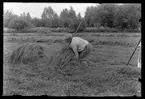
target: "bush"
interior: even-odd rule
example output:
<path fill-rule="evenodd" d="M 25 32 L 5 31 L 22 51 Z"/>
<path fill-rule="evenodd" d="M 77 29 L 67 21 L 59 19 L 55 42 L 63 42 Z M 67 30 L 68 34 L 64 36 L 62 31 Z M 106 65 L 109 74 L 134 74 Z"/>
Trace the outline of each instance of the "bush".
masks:
<path fill-rule="evenodd" d="M 27 28 L 30 28 L 31 26 L 31 24 L 27 21 L 24 20 L 20 18 L 14 18 L 11 20 L 10 21 L 8 25 L 8 28 L 13 28 L 11 29 L 19 30 Z"/>
<path fill-rule="evenodd" d="M 98 27 L 87 27 L 85 30 L 85 32 L 141 32 L 139 30 L 135 29 L 125 29 L 123 30 L 115 28 L 111 28 L 107 27 L 103 28 L 105 27 L 96 28 Z"/>
<path fill-rule="evenodd" d="M 15 31 L 15 29 L 4 28 L 4 30 L 3 28 L 4 33 L 14 33 Z"/>
<path fill-rule="evenodd" d="M 98 30 L 98 28 L 94 27 L 88 27 L 84 30 L 87 32 L 97 32 Z"/>
<path fill-rule="evenodd" d="M 119 32 L 119 30 L 115 28 L 111 28 L 108 27 L 104 28 L 104 31 L 107 32 Z"/>
<path fill-rule="evenodd" d="M 49 29 L 53 32 L 68 32 L 70 30 L 67 28 L 51 28 Z"/>
<path fill-rule="evenodd" d="M 93 27 L 87 27 L 85 31 L 88 32 L 119 32 L 119 30 L 115 28 L 109 28 L 99 27 L 101 28 Z"/>
<path fill-rule="evenodd" d="M 137 29 L 124 29 L 123 32 L 142 32 Z"/>
<path fill-rule="evenodd" d="M 22 29 L 17 32 L 24 33 L 51 33 L 51 30 L 49 28 L 39 27 L 37 27 L 35 28 Z"/>

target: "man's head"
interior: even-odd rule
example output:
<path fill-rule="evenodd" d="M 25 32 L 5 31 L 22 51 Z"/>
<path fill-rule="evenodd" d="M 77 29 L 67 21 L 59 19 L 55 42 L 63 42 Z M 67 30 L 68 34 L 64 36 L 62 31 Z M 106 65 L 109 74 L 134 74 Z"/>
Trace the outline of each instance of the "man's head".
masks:
<path fill-rule="evenodd" d="M 70 44 L 72 40 L 72 36 L 69 36 L 65 38 L 64 41 L 65 43 L 69 43 Z"/>

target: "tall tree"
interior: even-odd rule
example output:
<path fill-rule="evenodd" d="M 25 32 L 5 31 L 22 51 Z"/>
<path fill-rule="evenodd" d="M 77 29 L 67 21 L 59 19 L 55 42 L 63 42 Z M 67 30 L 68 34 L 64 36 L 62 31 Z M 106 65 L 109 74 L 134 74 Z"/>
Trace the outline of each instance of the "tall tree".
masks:
<path fill-rule="evenodd" d="M 78 13 L 77 17 L 78 19 L 82 19 L 82 17 L 80 13 Z"/>
<path fill-rule="evenodd" d="M 63 26 L 65 27 L 69 27 L 69 13 L 68 9 L 63 9 L 60 14 L 60 20 Z"/>
<path fill-rule="evenodd" d="M 55 27 L 54 24 L 57 25 L 55 24 L 56 20 L 55 21 L 56 17 L 58 17 L 57 13 L 49 6 L 50 7 L 45 7 L 43 12 L 41 16 L 42 20 L 45 20 L 46 25 L 44 26 L 49 27 Z"/>
<path fill-rule="evenodd" d="M 100 17 L 101 21 L 101 23 L 103 26 L 112 27 L 113 27 L 113 22 L 115 10 L 115 4 L 102 4 L 100 8 L 101 11 L 103 11 L 99 14 L 104 17 Z"/>
<path fill-rule="evenodd" d="M 43 12 L 41 16 L 43 20 L 44 19 L 52 19 L 56 13 L 55 12 L 50 6 L 49 7 L 45 7 Z"/>
<path fill-rule="evenodd" d="M 73 8 L 74 7 L 70 6 L 69 15 L 69 19 L 75 19 L 76 17 L 76 13 Z"/>
<path fill-rule="evenodd" d="M 66 8 L 62 10 L 60 14 L 60 18 L 65 18 L 63 19 L 68 18 L 69 18 L 69 13 L 68 8 L 67 10 Z"/>
<path fill-rule="evenodd" d="M 32 19 L 29 13 L 27 13 L 27 17 L 26 15 L 28 21 L 32 21 L 30 20 Z"/>
<path fill-rule="evenodd" d="M 88 27 L 93 27 L 94 26 L 94 22 L 97 21 L 94 19 L 98 19 L 96 18 L 95 17 L 95 16 L 97 12 L 96 11 L 96 7 L 92 6 L 88 7 L 87 7 L 85 14 L 86 16 L 85 20 Z"/>
<path fill-rule="evenodd" d="M 59 25 L 59 16 L 55 13 L 52 20 L 52 27 L 57 28 Z"/>
<path fill-rule="evenodd" d="M 69 26 L 73 31 L 77 31 L 76 30 L 80 24 L 79 30 L 78 28 L 78 31 L 77 32 L 83 31 L 85 28 L 85 22 L 83 21 L 82 20 L 81 14 L 79 12 L 77 16 L 75 14 L 74 17 L 70 19 L 70 26 Z M 81 20 L 82 21 L 81 25 L 80 25 Z"/>
<path fill-rule="evenodd" d="M 14 12 L 10 10 L 6 10 L 5 12 L 4 10 L 4 17 L 3 15 L 4 23 L 4 27 L 8 27 L 9 22 L 14 18 L 15 18 L 19 17 L 13 13 Z"/>
<path fill-rule="evenodd" d="M 132 4 L 125 4 L 123 5 L 117 6 L 116 9 L 115 13 L 114 24 L 117 28 L 122 29 L 126 29 L 124 28 L 130 29 L 134 29 L 138 28 L 138 21 L 141 17 L 141 9 L 138 8 L 141 8 L 140 5 Z"/>

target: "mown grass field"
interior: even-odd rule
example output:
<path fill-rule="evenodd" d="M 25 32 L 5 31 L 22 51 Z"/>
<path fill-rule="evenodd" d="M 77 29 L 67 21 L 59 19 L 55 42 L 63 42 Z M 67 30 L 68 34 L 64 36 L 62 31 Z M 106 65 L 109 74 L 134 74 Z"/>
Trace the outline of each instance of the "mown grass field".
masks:
<path fill-rule="evenodd" d="M 4 69 L 3 86 L 3 95 L 40 95 L 63 96 L 119 96 L 132 96 L 134 95 L 141 96 L 141 84 L 138 80 L 139 77 L 141 77 L 141 70 L 137 68 L 137 62 L 139 49 L 137 49 L 128 66 L 126 66 L 128 60 L 141 36 L 141 33 L 82 33 L 77 35 L 89 41 L 93 46 L 93 50 L 90 55 L 87 59 L 89 62 L 89 68 L 81 66 L 77 74 L 67 76 L 60 74 L 51 69 L 51 65 L 49 63 L 50 57 L 55 55 L 58 49 L 62 47 L 63 43 L 61 42 L 65 36 L 70 34 L 63 33 L 41 34 L 43 35 L 31 33 L 19 33 L 15 35 L 11 35 L 10 33 L 4 33 L 4 61 L 3 65 Z M 7 62 L 8 58 L 12 51 L 24 43 L 36 43 L 41 45 L 45 47 L 45 54 L 49 57 L 45 60 L 38 61 L 33 64 L 29 64 L 13 65 Z"/>

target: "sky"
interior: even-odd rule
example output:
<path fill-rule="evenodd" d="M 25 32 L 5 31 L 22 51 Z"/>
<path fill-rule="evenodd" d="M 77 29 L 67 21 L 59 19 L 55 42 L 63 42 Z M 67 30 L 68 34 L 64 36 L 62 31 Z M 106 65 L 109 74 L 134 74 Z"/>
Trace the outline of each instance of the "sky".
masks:
<path fill-rule="evenodd" d="M 10 3 L 6 3 L 2 4 L 4 5 L 4 11 L 6 10 L 10 10 L 14 12 L 15 14 L 19 15 L 24 12 L 26 13 L 29 12 L 31 16 L 31 17 L 35 18 L 33 17 L 41 18 L 41 14 L 43 13 L 43 9 L 46 7 L 51 6 L 54 11 L 59 15 L 60 15 L 60 13 L 63 9 L 68 8 L 66 9 L 70 9 L 70 6 L 72 6 L 76 13 L 77 15 L 80 11 L 82 17 L 84 17 L 86 9 L 89 6 L 95 6 L 99 4 L 95 3 L 12 3 L 8 2 Z"/>

